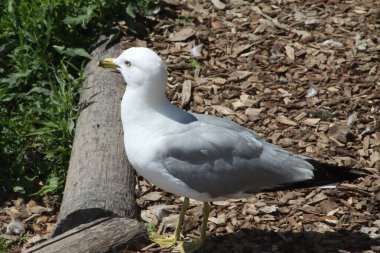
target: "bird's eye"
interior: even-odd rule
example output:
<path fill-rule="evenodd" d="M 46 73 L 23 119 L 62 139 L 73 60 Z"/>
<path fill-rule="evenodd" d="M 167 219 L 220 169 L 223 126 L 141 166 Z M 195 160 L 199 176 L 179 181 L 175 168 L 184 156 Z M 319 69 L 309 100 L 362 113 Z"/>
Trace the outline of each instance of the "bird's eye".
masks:
<path fill-rule="evenodd" d="M 131 62 L 129 61 L 125 61 L 125 63 L 126 67 L 130 67 L 131 66 Z"/>

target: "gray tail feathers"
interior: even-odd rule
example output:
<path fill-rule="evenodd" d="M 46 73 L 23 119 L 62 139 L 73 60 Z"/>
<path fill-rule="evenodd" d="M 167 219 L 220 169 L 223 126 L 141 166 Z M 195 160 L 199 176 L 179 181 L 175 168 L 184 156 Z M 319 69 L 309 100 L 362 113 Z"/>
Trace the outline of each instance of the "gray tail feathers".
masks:
<path fill-rule="evenodd" d="M 321 162 L 309 158 L 304 160 L 311 164 L 314 168 L 313 172 L 315 176 L 311 179 L 279 185 L 270 189 L 266 189 L 265 191 L 290 190 L 292 189 L 316 187 L 328 185 L 336 183 L 343 181 L 352 181 L 360 177 L 365 176 L 369 174 L 348 167 L 335 165 Z"/>

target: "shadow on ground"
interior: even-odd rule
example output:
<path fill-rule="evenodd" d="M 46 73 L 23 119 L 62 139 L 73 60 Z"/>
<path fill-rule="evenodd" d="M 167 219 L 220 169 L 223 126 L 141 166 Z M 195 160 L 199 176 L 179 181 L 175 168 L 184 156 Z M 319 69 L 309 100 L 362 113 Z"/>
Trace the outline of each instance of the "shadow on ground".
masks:
<path fill-rule="evenodd" d="M 343 230 L 339 232 L 286 232 L 288 233 L 252 229 L 254 230 L 242 230 L 237 232 L 219 236 L 208 236 L 207 241 L 203 248 L 198 251 L 198 253 L 333 253 L 337 252 L 342 253 L 353 253 L 362 252 L 375 253 L 380 252 L 380 238 L 374 239 L 363 233 L 353 232 L 347 230 Z M 148 250 L 140 250 L 152 243 L 147 237 L 141 240 L 138 240 L 128 248 L 127 253 L 134 252 L 152 252 L 171 253 L 172 249 L 159 249 L 157 244 L 152 247 L 148 246 Z"/>
<path fill-rule="evenodd" d="M 380 238 L 374 240 L 364 233 L 352 232 L 345 230 L 338 232 L 290 232 L 286 233 L 278 232 L 271 232 L 259 230 L 243 230 L 236 233 L 220 236 L 213 236 L 209 237 L 207 243 L 200 252 L 239 253 L 281 252 L 308 253 L 324 253 L 348 251 L 349 252 L 360 252 L 368 250 L 373 250 L 373 252 L 380 252 Z"/>

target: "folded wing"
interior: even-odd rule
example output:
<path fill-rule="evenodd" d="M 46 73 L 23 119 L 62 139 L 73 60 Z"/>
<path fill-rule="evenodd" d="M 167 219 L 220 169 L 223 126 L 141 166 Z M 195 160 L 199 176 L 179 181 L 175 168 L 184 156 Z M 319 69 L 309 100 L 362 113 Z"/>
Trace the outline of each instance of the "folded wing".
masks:
<path fill-rule="evenodd" d="M 188 130 L 174 137 L 166 136 L 161 157 L 162 166 L 172 175 L 185 183 L 191 188 L 199 192 L 208 194 L 214 198 L 226 196 L 243 196 L 249 193 L 319 186 L 356 178 L 361 175 L 354 171 L 337 166 L 322 163 L 285 151 L 274 145 L 264 141 L 254 132 L 227 120 L 196 114 L 198 121 L 192 123 Z"/>

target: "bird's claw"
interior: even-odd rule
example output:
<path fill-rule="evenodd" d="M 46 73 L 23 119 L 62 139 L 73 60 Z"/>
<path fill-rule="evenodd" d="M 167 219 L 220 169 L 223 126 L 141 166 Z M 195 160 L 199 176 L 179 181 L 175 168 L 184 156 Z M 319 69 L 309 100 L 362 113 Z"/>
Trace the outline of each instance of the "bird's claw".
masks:
<path fill-rule="evenodd" d="M 205 243 L 201 240 L 199 239 L 193 242 L 178 242 L 178 245 L 173 249 L 180 252 L 181 253 L 191 253 L 195 252 L 200 249 L 203 245 Z"/>

